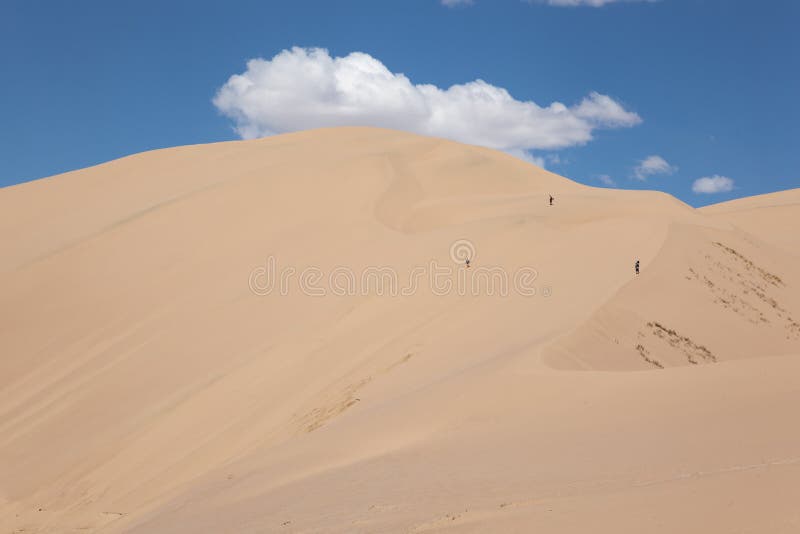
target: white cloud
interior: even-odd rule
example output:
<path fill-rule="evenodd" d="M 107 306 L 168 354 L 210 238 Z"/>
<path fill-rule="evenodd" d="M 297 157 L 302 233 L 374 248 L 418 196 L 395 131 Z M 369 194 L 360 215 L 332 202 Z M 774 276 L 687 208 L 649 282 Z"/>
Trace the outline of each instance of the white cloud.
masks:
<path fill-rule="evenodd" d="M 575 7 L 580 6 L 601 7 L 608 4 L 623 2 L 655 2 L 659 0 L 528 0 L 531 2 L 546 3 L 547 5 L 561 7 Z"/>
<path fill-rule="evenodd" d="M 732 191 L 734 187 L 734 181 L 730 178 L 718 175 L 714 175 L 710 177 L 703 177 L 695 180 L 692 186 L 692 192 L 700 194 L 708 194 Z"/>
<path fill-rule="evenodd" d="M 626 2 L 642 2 L 653 3 L 660 0 L 526 0 L 530 3 L 539 3 L 559 7 L 577 7 L 581 6 L 598 7 L 602 7 L 608 4 Z M 449 7 L 453 7 L 465 5 L 470 5 L 474 4 L 474 0 L 440 0 L 442 5 Z"/>
<path fill-rule="evenodd" d="M 234 121 L 236 130 L 242 138 L 253 138 L 316 127 L 357 125 L 393 128 L 499 149 L 523 157 L 528 150 L 553 150 L 588 143 L 596 129 L 630 127 L 640 123 L 642 119 L 608 96 L 592 92 L 576 105 L 568 106 L 556 101 L 543 108 L 534 102 L 515 100 L 505 89 L 477 80 L 443 89 L 429 84 L 413 84 L 404 74 L 392 72 L 377 59 L 365 53 L 355 52 L 343 57 L 331 57 L 326 49 L 305 49 L 296 47 L 281 52 L 271 59 L 253 59 L 248 62 L 246 71 L 232 76 L 219 90 L 213 100 L 216 107 Z"/>
<path fill-rule="evenodd" d="M 563 163 L 567 163 L 567 161 L 562 159 L 559 154 L 548 154 L 545 158 L 549 166 L 550 165 L 560 165 Z"/>
<path fill-rule="evenodd" d="M 634 170 L 634 176 L 638 179 L 643 181 L 647 179 L 649 176 L 661 174 L 672 174 L 677 171 L 677 167 L 670 165 L 663 157 L 656 155 L 651 155 L 640 161 Z"/>
<path fill-rule="evenodd" d="M 616 187 L 616 182 L 608 175 L 599 175 L 597 178 L 602 184 L 608 187 Z"/>

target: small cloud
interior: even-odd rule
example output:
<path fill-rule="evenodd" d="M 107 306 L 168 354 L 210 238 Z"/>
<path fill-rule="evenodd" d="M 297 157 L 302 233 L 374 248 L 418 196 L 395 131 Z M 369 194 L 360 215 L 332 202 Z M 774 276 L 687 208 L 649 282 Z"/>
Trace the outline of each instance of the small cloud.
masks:
<path fill-rule="evenodd" d="M 639 180 L 644 181 L 650 176 L 662 174 L 670 175 L 677 171 L 677 167 L 670 165 L 663 157 L 656 155 L 652 155 L 640 161 L 641 162 L 634 168 L 634 176 Z"/>
<path fill-rule="evenodd" d="M 584 98 L 578 106 L 573 108 L 575 116 L 579 117 L 593 124 L 602 125 L 609 127 L 629 127 L 634 126 L 642 122 L 641 118 L 635 113 L 625 110 L 622 105 L 615 101 L 609 96 L 600 94 L 596 92 L 591 92 L 589 96 Z"/>
<path fill-rule="evenodd" d="M 731 191 L 734 187 L 734 181 L 730 178 L 718 175 L 714 175 L 709 177 L 703 177 L 695 180 L 692 186 L 692 192 L 699 194 L 711 194 Z"/>
<path fill-rule="evenodd" d="M 608 187 L 616 187 L 616 182 L 608 175 L 603 174 L 605 175 L 599 175 L 597 178 L 602 184 Z"/>
<path fill-rule="evenodd" d="M 471 5 L 475 2 L 472 0 L 441 0 L 441 4 L 447 7 L 453 7 Z"/>
<path fill-rule="evenodd" d="M 651 3 L 659 0 L 527 0 L 531 3 L 543 3 L 547 5 L 559 7 L 577 7 L 581 6 L 598 7 L 602 7 L 608 4 L 626 2 L 647 2 Z"/>

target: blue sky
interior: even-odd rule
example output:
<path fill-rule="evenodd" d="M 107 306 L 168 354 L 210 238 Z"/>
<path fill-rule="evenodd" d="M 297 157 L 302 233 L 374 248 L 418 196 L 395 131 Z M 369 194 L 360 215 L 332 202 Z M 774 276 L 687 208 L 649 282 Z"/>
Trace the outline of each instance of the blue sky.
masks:
<path fill-rule="evenodd" d="M 211 1 L 6 0 L 0 4 L 0 46 L 2 125 L 0 129 L 0 187 L 79 168 L 153 148 L 226 140 L 313 125 L 372 122 L 478 142 L 543 162 L 550 170 L 587 184 L 665 190 L 694 205 L 800 186 L 800 64 L 800 3 L 795 0 L 708 0 L 614 1 L 600 7 L 547 5 L 547 1 L 479 0 L 449 7 L 440 0 L 276 1 Z M 357 84 L 340 101 L 314 89 L 355 71 Z M 385 101 L 364 93 L 364 69 L 384 68 L 374 88 Z M 245 94 L 226 82 L 238 73 L 259 91 Z M 308 84 L 307 69 L 320 66 L 319 77 L 307 95 L 297 84 Z M 286 109 L 321 110 L 318 115 L 286 113 Z M 292 51 L 292 47 L 321 47 L 328 52 Z M 250 70 L 246 61 L 262 57 Z M 213 100 L 224 86 L 226 98 Z"/>

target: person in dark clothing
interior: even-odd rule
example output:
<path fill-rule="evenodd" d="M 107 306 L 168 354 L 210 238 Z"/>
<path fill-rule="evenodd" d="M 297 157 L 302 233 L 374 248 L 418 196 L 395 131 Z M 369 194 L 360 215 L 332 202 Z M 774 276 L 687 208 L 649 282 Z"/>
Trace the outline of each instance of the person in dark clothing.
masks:
<path fill-rule="evenodd" d="M 640 261 L 637 259 L 635 263 L 635 273 L 638 275 L 640 272 Z"/>
<path fill-rule="evenodd" d="M 551 194 L 549 197 L 549 205 L 552 206 L 553 204 L 554 198 Z"/>

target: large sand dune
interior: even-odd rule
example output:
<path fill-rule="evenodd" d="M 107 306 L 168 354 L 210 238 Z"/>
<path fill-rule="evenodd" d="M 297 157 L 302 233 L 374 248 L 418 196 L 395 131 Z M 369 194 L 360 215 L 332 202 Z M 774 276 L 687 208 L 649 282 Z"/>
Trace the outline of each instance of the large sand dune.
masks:
<path fill-rule="evenodd" d="M 364 128 L 342 128 L 143 153 L 95 167 L 0 190 L 0 532 L 703 532 L 800 532 L 800 430 L 796 422 L 800 395 L 800 189 L 696 210 L 663 193 L 588 188 L 498 152 L 399 132 Z M 295 268 L 285 287 L 267 293 L 272 260 L 278 273 Z M 431 262 L 448 271 L 451 288 L 430 286 Z M 486 280 L 508 273 L 508 295 L 488 294 Z M 331 272 L 356 283 L 354 294 L 333 294 Z M 473 246 L 470 270 L 450 256 Z M 422 269 L 415 292 L 407 286 Z"/>

